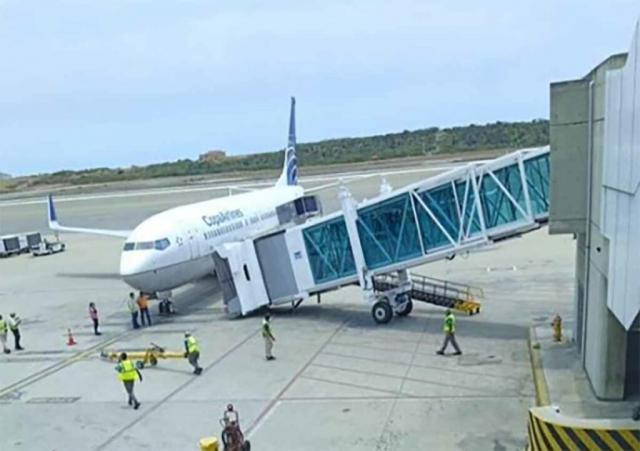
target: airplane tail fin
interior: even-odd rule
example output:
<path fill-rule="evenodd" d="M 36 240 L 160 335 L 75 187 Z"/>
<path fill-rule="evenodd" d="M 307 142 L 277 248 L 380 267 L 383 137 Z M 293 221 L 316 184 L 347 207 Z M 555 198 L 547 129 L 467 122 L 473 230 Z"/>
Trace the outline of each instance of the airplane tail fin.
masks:
<path fill-rule="evenodd" d="M 48 225 L 51 230 L 57 230 L 59 226 L 57 218 L 57 215 L 53 201 L 52 195 L 49 194 L 47 199 L 48 209 L 47 207 L 48 213 Z"/>
<path fill-rule="evenodd" d="M 297 185 L 298 179 L 298 174 L 296 152 L 295 112 L 295 97 L 291 97 L 291 104 L 289 130 L 288 143 L 284 153 L 284 160 L 282 173 L 275 186 L 288 186 Z"/>

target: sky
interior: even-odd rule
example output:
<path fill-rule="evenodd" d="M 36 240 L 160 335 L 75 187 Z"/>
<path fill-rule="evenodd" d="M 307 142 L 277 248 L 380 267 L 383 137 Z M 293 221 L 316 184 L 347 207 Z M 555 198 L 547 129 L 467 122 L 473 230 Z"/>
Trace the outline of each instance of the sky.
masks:
<path fill-rule="evenodd" d="M 123 167 L 195 157 L 208 150 L 221 149 L 232 155 L 281 149 L 286 144 L 289 96 L 296 95 L 298 142 L 310 142 L 331 138 L 369 135 L 425 128 L 549 117 L 549 82 L 580 78 L 609 55 L 627 50 L 640 9 L 638 0 L 456 0 L 324 0 L 320 1 L 72 0 L 0 0 L 0 172 L 20 175 L 107 166 Z"/>

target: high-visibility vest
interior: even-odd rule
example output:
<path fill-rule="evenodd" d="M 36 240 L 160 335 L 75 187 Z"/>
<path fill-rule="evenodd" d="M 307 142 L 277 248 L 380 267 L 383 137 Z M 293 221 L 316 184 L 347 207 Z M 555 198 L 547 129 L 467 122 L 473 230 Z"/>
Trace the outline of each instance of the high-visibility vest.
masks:
<path fill-rule="evenodd" d="M 140 309 L 148 308 L 148 301 L 146 296 L 143 295 L 138 297 L 137 303 Z"/>
<path fill-rule="evenodd" d="M 138 379 L 138 375 L 137 370 L 134 365 L 132 361 L 127 359 L 120 362 L 119 367 L 119 379 L 122 381 L 134 381 Z"/>
<path fill-rule="evenodd" d="M 19 328 L 20 323 L 21 325 L 21 319 L 17 316 L 13 317 L 9 317 L 9 326 L 12 331 L 20 329 Z"/>
<path fill-rule="evenodd" d="M 8 330 L 6 321 L 4 319 L 0 319 L 0 333 L 6 334 Z"/>
<path fill-rule="evenodd" d="M 199 347 L 196 340 L 193 336 L 189 336 L 186 340 L 187 344 L 187 352 L 190 354 L 195 352 L 199 352 Z"/>
<path fill-rule="evenodd" d="M 444 325 L 444 332 L 449 333 L 455 333 L 455 316 L 451 313 L 445 316 Z"/>
<path fill-rule="evenodd" d="M 270 327 L 270 323 L 266 320 L 263 319 L 262 328 L 262 335 L 264 338 L 268 338 L 271 339 L 272 337 L 272 333 Z"/>

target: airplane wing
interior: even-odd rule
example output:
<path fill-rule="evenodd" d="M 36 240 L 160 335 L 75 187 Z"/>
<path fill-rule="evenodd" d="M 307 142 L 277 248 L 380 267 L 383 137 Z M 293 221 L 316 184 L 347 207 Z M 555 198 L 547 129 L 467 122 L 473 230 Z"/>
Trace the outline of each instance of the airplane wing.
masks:
<path fill-rule="evenodd" d="M 131 234 L 132 230 L 120 230 L 98 229 L 63 226 L 59 224 L 53 200 L 52 196 L 50 194 L 47 199 L 48 215 L 48 224 L 50 229 L 54 231 L 91 234 L 126 238 Z"/>

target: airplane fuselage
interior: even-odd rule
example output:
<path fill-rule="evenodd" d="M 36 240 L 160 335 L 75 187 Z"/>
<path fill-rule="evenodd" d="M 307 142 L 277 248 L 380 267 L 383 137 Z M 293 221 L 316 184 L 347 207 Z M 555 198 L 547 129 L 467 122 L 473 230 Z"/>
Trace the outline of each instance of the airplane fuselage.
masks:
<path fill-rule="evenodd" d="M 144 292 L 153 292 L 170 290 L 213 273 L 214 269 L 213 255 L 217 248 L 227 242 L 239 241 L 275 228 L 279 225 L 276 208 L 303 196 L 304 188 L 297 186 L 277 186 L 257 191 L 195 203 L 170 209 L 150 217 L 136 227 L 126 241 L 121 256 L 120 273 L 124 281 L 134 288 Z"/>

